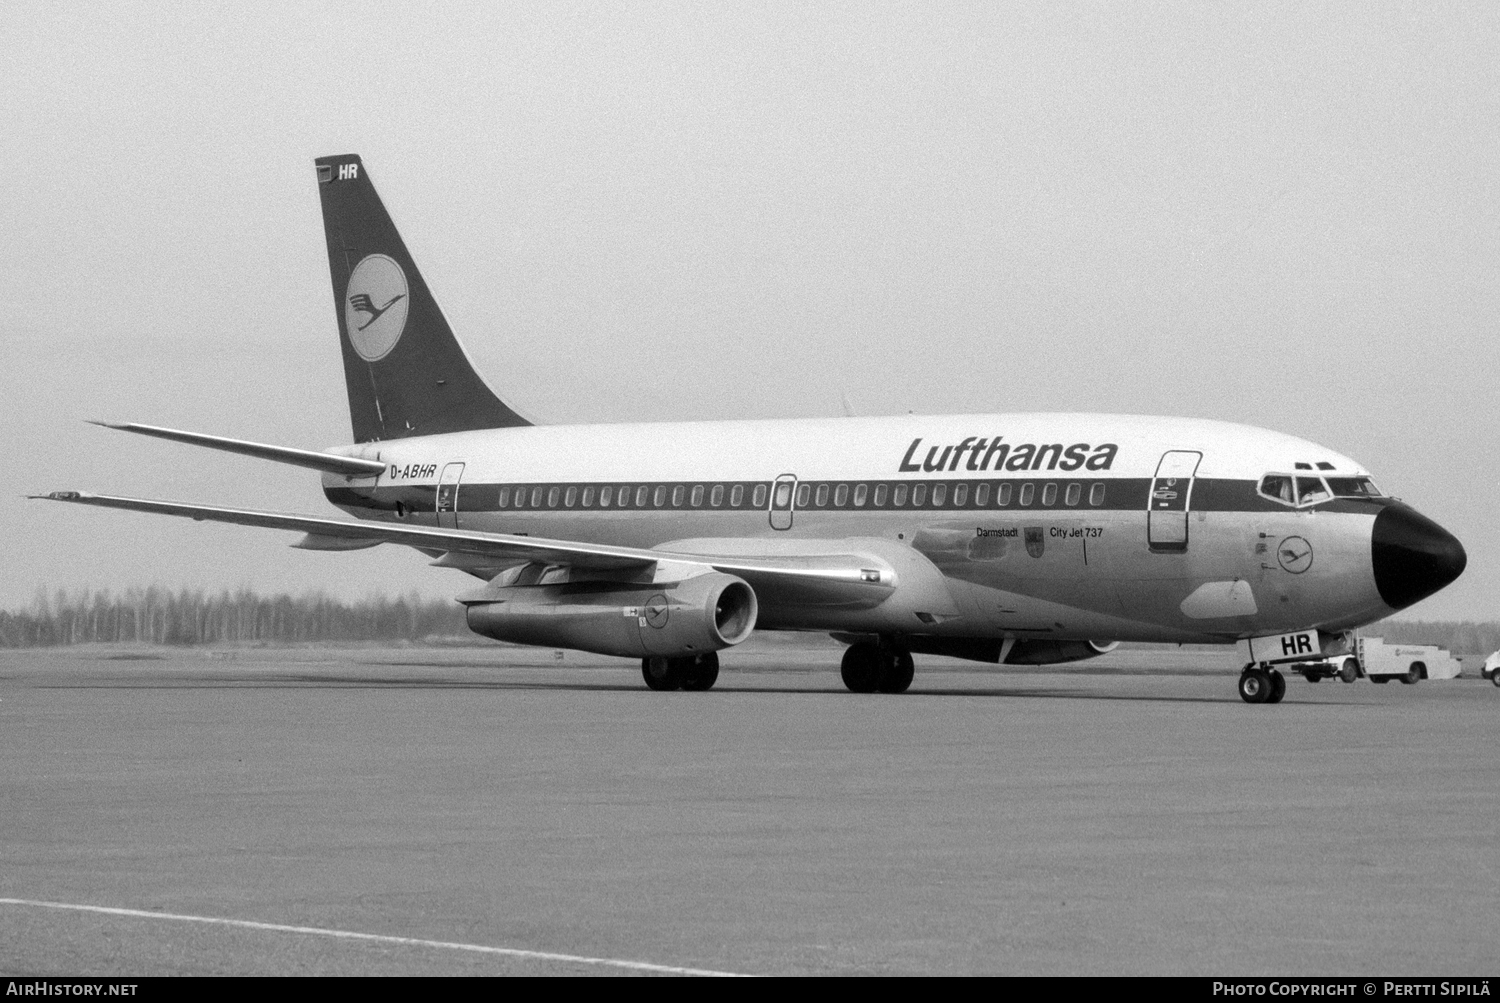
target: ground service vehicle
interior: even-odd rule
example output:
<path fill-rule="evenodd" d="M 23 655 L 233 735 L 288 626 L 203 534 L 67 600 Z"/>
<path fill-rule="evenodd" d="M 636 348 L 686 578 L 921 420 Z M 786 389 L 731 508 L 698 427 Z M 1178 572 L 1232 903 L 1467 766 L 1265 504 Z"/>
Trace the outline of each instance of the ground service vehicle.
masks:
<path fill-rule="evenodd" d="M 1457 677 L 1462 671 L 1461 660 L 1455 658 L 1438 646 L 1428 645 L 1387 644 L 1380 638 L 1358 638 L 1357 653 L 1361 670 L 1372 682 L 1384 683 L 1396 678 L 1405 684 L 1414 684 L 1421 679 L 1449 679 Z"/>

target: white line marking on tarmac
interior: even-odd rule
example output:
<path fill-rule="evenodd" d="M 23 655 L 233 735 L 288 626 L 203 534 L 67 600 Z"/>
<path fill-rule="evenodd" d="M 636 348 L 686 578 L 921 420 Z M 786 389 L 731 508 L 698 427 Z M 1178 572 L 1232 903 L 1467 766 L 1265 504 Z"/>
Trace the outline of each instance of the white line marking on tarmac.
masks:
<path fill-rule="evenodd" d="M 544 960 L 613 967 L 659 974 L 716 977 L 750 977 L 742 973 L 666 965 L 647 962 L 442 941 L 323 928 L 103 906 L 0 897 L 0 904 L 92 913 L 105 915 L 196 923 L 256 930 L 323 936 L 342 939 L 437 948 L 534 960 Z"/>

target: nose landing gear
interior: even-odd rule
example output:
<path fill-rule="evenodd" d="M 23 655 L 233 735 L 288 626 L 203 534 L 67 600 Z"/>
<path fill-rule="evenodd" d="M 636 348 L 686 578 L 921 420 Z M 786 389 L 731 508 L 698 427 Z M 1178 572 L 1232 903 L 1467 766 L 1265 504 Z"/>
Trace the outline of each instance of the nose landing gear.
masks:
<path fill-rule="evenodd" d="M 1253 663 L 1245 667 L 1240 677 L 1238 687 L 1241 698 L 1247 703 L 1279 703 L 1284 697 L 1286 690 L 1286 679 L 1280 672 L 1272 668 L 1261 667 Z"/>

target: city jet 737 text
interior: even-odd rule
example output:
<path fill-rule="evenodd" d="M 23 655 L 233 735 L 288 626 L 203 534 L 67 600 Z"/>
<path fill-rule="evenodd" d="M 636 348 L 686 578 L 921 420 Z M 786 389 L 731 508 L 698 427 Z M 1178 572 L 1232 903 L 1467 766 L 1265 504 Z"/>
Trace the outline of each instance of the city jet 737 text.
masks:
<path fill-rule="evenodd" d="M 72 492 L 46 495 L 60 501 L 300 532 L 299 548 L 338 551 L 401 543 L 485 583 L 461 597 L 471 629 L 491 639 L 639 658 L 651 689 L 707 690 L 718 675 L 718 654 L 759 630 L 825 631 L 846 644 L 841 677 L 853 692 L 903 692 L 913 680 L 915 652 L 1009 665 L 1060 663 L 1093 657 L 1122 641 L 1241 644 L 1248 656 L 1238 690 L 1247 703 L 1277 702 L 1286 688 L 1274 664 L 1350 652 L 1352 631 L 1440 590 L 1461 573 L 1467 560 L 1459 540 L 1411 507 L 1381 493 L 1368 471 L 1348 457 L 1291 435 L 1210 420 L 1078 413 L 994 414 L 569 426 L 532 424 L 507 405 L 476 372 L 417 269 L 357 155 L 315 161 L 355 444 L 315 452 L 132 423 L 110 427 L 318 470 L 327 499 L 355 521 Z"/>

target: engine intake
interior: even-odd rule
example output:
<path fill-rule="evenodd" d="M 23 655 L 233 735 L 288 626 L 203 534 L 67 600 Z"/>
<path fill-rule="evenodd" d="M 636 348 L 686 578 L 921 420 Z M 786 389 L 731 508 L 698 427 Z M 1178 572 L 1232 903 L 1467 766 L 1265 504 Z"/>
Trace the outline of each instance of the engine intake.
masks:
<path fill-rule="evenodd" d="M 624 657 L 683 656 L 715 651 L 742 642 L 753 632 L 759 607 L 752 587 L 735 576 L 714 572 L 669 585 L 626 586 L 608 581 L 510 587 L 498 591 L 493 598 L 469 603 L 467 614 L 469 628 L 478 634 L 511 643 L 568 648 Z"/>

